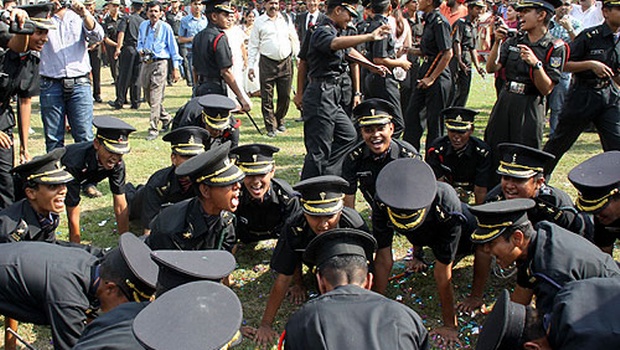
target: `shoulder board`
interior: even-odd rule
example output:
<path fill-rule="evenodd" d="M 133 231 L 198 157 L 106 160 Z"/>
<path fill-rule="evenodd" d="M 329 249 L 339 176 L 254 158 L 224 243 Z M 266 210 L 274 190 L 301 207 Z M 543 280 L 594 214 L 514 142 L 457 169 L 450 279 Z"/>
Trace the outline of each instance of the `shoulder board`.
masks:
<path fill-rule="evenodd" d="M 169 182 L 168 181 L 165 185 L 157 187 L 155 187 L 156 191 L 160 197 L 163 197 L 168 190 L 169 186 Z"/>
<path fill-rule="evenodd" d="M 415 149 L 416 148 L 407 142 L 402 140 L 393 139 L 393 140 L 400 148 L 400 155 L 404 158 L 413 158 L 420 157 L 419 152 Z"/>
<path fill-rule="evenodd" d="M 288 199 L 295 196 L 295 192 L 289 183 L 282 179 L 276 178 L 272 178 L 272 182 L 273 182 L 279 187 L 278 191 L 278 195 L 285 197 L 285 199 Z"/>
<path fill-rule="evenodd" d="M 591 30 L 587 32 L 586 31 L 586 35 L 588 38 L 592 38 L 591 37 L 599 34 L 599 32 L 598 28 L 595 28 Z"/>
<path fill-rule="evenodd" d="M 18 242 L 22 240 L 29 231 L 29 227 L 25 220 L 21 219 L 19 223 L 16 227 L 14 231 L 10 234 L 10 236 L 13 242 Z"/>
<path fill-rule="evenodd" d="M 348 207 L 344 207 L 342 211 L 341 221 L 342 220 L 344 221 L 351 226 L 347 226 L 353 228 L 358 228 L 364 225 L 365 223 L 361 215 L 355 210 Z"/>
<path fill-rule="evenodd" d="M 361 143 L 352 150 L 349 154 L 350 159 L 353 160 L 359 159 L 362 156 L 363 152 L 364 145 L 363 140 Z"/>
<path fill-rule="evenodd" d="M 564 42 L 562 39 L 556 39 L 553 43 L 553 47 L 556 48 L 558 48 L 564 46 L 565 43 Z"/>
<path fill-rule="evenodd" d="M 487 157 L 489 153 L 489 151 L 488 150 L 478 146 L 476 146 L 475 149 L 477 153 L 484 157 Z"/>
<path fill-rule="evenodd" d="M 450 218 L 449 212 L 444 209 L 441 205 L 437 204 L 436 206 L 435 204 L 435 210 L 436 216 L 440 222 L 444 222 L 449 220 Z"/>

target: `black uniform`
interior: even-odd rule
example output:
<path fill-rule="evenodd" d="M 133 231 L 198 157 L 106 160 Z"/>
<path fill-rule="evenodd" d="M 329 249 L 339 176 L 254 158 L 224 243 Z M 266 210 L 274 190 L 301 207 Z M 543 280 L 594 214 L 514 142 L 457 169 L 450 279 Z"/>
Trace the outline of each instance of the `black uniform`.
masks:
<path fill-rule="evenodd" d="M 22 241 L 43 241 L 52 243 L 56 241 L 55 233 L 59 223 L 59 215 L 55 213 L 50 213 L 48 217 L 43 216 L 37 213 L 32 207 L 27 199 L 23 199 L 0 212 L 0 243 L 6 243 Z"/>
<path fill-rule="evenodd" d="M 393 115 L 394 131 L 394 137 L 399 138 L 404 129 L 404 122 L 402 112 L 398 83 L 393 74 L 388 74 L 384 77 L 378 74 L 368 72 L 365 77 L 364 81 L 365 87 L 365 96 L 368 98 L 380 98 L 386 100 L 394 105 L 395 109 L 395 114 Z M 396 44 L 394 36 L 390 34 L 383 39 L 378 41 L 371 41 L 366 44 L 366 57 L 371 63 L 376 58 L 385 58 L 396 59 L 395 43 Z M 388 18 L 380 14 L 375 13 L 365 33 L 371 33 L 378 28 L 388 23 Z"/>
<path fill-rule="evenodd" d="M 172 122 L 172 130 L 185 126 L 197 126 L 205 128 L 206 126 L 203 115 L 203 108 L 195 98 L 189 101 L 178 110 L 175 115 Z M 228 141 L 231 141 L 231 148 L 238 147 L 241 121 L 235 118 L 231 115 L 229 124 L 230 126 L 222 132 L 222 136 L 216 139 L 210 139 L 211 147 L 222 144 Z"/>
<path fill-rule="evenodd" d="M 455 45 L 460 45 L 461 49 L 461 60 L 469 69 L 464 71 L 458 63 L 456 56 L 451 60 L 456 64 L 452 64 L 450 68 L 452 73 L 455 92 L 452 104 L 452 106 L 465 106 L 469 95 L 472 76 L 472 50 L 476 49 L 476 41 L 477 35 L 476 25 L 471 20 L 471 15 L 460 18 L 453 24 L 453 33 L 452 38 Z"/>
<path fill-rule="evenodd" d="M 0 313 L 8 317 L 24 322 L 51 326 L 54 349 L 69 349 L 74 345 L 84 329 L 90 305 L 96 301 L 95 290 L 93 283 L 96 276 L 95 267 L 98 263 L 96 257 L 81 249 L 68 248 L 41 242 L 16 242 L 18 243 L 0 245 Z"/>
<path fill-rule="evenodd" d="M 115 19 L 107 13 L 103 18 L 102 26 L 104 30 L 105 36 L 111 40 L 118 43 L 118 30 L 120 22 L 125 21 L 125 16 L 120 12 L 118 12 L 118 17 Z M 104 43 L 105 47 L 106 55 L 110 66 L 111 74 L 115 83 L 118 81 L 118 74 L 119 64 L 118 60 L 114 59 L 114 55 L 116 47 Z"/>
<path fill-rule="evenodd" d="M 411 97 L 417 84 L 416 82 L 420 65 L 420 57 L 419 57 L 410 53 L 406 57 L 412 64 L 410 69 L 408 70 L 404 81 L 400 82 L 401 110 L 405 111 L 410 102 Z M 419 43 L 423 33 L 424 26 L 420 15 L 416 15 L 414 20 L 407 14 L 405 18 L 411 29 L 412 35 L 412 41 L 413 45 L 417 45 Z"/>
<path fill-rule="evenodd" d="M 405 131 L 403 139 L 412 144 L 416 149 L 420 149 L 421 138 L 424 131 L 424 120 L 421 116 L 422 110 L 426 108 L 426 116 L 427 132 L 426 145 L 430 144 L 436 138 L 443 135 L 443 126 L 439 113 L 449 105 L 449 94 L 451 83 L 450 70 L 447 66 L 441 73 L 431 87 L 427 89 L 415 89 L 405 113 Z M 420 43 L 420 49 L 425 56 L 416 78 L 420 80 L 431 73 L 440 59 L 439 55 L 445 51 L 452 49 L 452 41 L 450 37 L 450 25 L 443 15 L 439 14 L 439 8 L 424 15 L 424 29 Z"/>
<path fill-rule="evenodd" d="M 411 231 L 396 227 L 392 224 L 388 216 L 387 208 L 384 204 L 376 203 L 372 214 L 373 236 L 377 239 L 378 249 L 391 247 L 395 231 L 406 236 L 410 243 L 415 246 L 427 246 L 431 248 L 436 259 L 440 262 L 447 265 L 454 261 L 459 247 L 459 241 L 461 237 L 461 225 L 464 220 L 461 207 L 461 203 L 454 189 L 446 183 L 437 182 L 437 193 L 422 224 Z M 463 239 L 463 247 L 470 247 L 468 239 Z"/>
<path fill-rule="evenodd" d="M 570 197 L 567 193 L 554 187 L 545 184 L 540 188 L 536 197 L 532 199 L 538 204 L 527 212 L 530 221 L 535 224 L 544 220 L 552 222 L 565 229 L 578 234 L 590 240 L 593 240 L 593 225 L 591 220 L 585 213 L 578 213 Z M 505 200 L 500 184 L 488 192 L 484 202 L 492 202 Z"/>
<path fill-rule="evenodd" d="M 354 285 L 343 285 L 308 302 L 290 318 L 286 326 L 284 349 L 429 349 L 428 332 L 424 326 L 419 315 L 409 308 L 374 292 L 366 290 Z"/>
<path fill-rule="evenodd" d="M 38 52 L 31 51 L 21 54 L 9 50 L 3 53 L 0 48 L 0 130 L 13 139 L 13 129 L 16 124 L 16 118 L 10 104 L 11 98 L 15 95 L 20 98 L 29 98 L 39 94 L 39 57 Z M 8 149 L 0 148 L 0 208 L 5 208 L 11 205 L 15 199 L 13 180 L 10 171 L 13 167 L 14 163 L 13 145 Z"/>
<path fill-rule="evenodd" d="M 506 40 L 502 45 L 499 55 L 499 62 L 505 70 L 506 76 L 506 86 L 500 93 L 497 101 L 492 110 L 485 132 L 484 140 L 494 150 L 499 143 L 506 142 L 516 143 L 540 149 L 542 148 L 542 143 L 545 109 L 545 99 L 535 86 L 532 80 L 533 68 L 520 58 L 520 44 L 530 47 L 536 56 L 543 64 L 543 68 L 551 80 L 555 83 L 559 81 L 564 64 L 566 49 L 562 40 L 554 38 L 548 31 L 536 44 L 529 41 L 527 34 L 523 34 Z M 494 154 L 492 164 L 491 185 L 495 185 L 499 181 L 494 171 L 499 163 L 498 155 Z"/>
<path fill-rule="evenodd" d="M 488 145 L 478 138 L 471 136 L 467 145 L 459 150 L 455 151 L 448 136 L 444 136 L 434 141 L 427 149 L 426 161 L 432 168 L 435 174 L 438 179 L 442 178 L 456 189 L 459 196 L 473 191 L 475 186 L 488 188 L 488 178 L 490 171 L 490 149 Z"/>
<path fill-rule="evenodd" d="M 142 347 L 135 337 L 132 330 L 133 322 L 138 313 L 150 303 L 146 302 L 129 302 L 120 305 L 92 321 L 84 330 L 73 350 L 86 350 L 91 349 L 95 350 L 104 349 L 127 350 L 141 349 Z"/>
<path fill-rule="evenodd" d="M 366 201 L 371 204 L 374 203 L 376 178 L 383 167 L 391 161 L 395 159 L 404 158 L 413 158 L 420 157 L 415 148 L 408 143 L 397 139 L 393 139 L 390 147 L 385 154 L 378 156 L 371 152 L 363 142 L 353 149 L 344 160 L 342 171 L 342 177 L 349 182 L 349 187 L 345 190 L 345 194 L 353 196 L 356 192 L 359 184 L 360 189 Z"/>
<path fill-rule="evenodd" d="M 196 73 L 198 86 L 195 91 L 195 96 L 200 96 L 208 94 L 214 94 L 227 95 L 227 86 L 220 73 L 221 69 L 232 67 L 232 52 L 227 37 L 222 30 L 210 21 L 206 28 L 200 32 L 194 37 L 192 45 L 193 51 L 203 53 L 194 57 L 193 61 L 194 71 Z"/>
<path fill-rule="evenodd" d="M 574 143 L 585 128 L 592 122 L 596 127 L 604 151 L 615 150 L 620 150 L 620 91 L 610 78 L 598 78 L 591 69 L 574 73 L 574 83 L 562 110 L 556 130 L 545 146 L 544 150 L 557 156 L 548 169 L 549 174 L 563 155 Z M 611 69 L 616 77 L 620 72 L 620 42 L 606 23 L 583 31 L 570 44 L 570 61 L 576 61 L 595 60 L 603 63 Z"/>
<path fill-rule="evenodd" d="M 119 78 L 116 83 L 116 92 L 117 100 L 115 101 L 116 107 L 122 107 L 126 100 L 128 88 L 130 92 L 130 100 L 131 106 L 136 108 L 139 106 L 140 90 L 138 85 L 140 70 L 140 56 L 136 48 L 138 39 L 140 25 L 145 19 L 138 13 L 133 13 L 119 21 L 118 32 L 124 32 L 124 39 L 119 58 Z"/>
<path fill-rule="evenodd" d="M 291 216 L 285 224 L 279 238 L 271 260 L 270 267 L 278 273 L 289 276 L 293 275 L 295 268 L 301 265 L 302 261 L 302 254 L 309 243 L 316 235 L 309 227 L 302 211 L 298 211 L 295 215 Z M 360 214 L 353 209 L 344 206 L 338 226 L 339 228 L 354 228 L 369 232 L 368 228 Z"/>
<path fill-rule="evenodd" d="M 308 67 L 308 74 L 310 82 L 304 92 L 303 98 L 304 114 L 304 141 L 307 154 L 305 158 L 301 178 L 305 179 L 321 175 L 331 174 L 339 175 L 345 154 L 353 147 L 358 135 L 350 118 L 342 107 L 342 89 L 340 85 L 342 81 L 342 75 L 347 73 L 348 66 L 345 62 L 345 50 L 332 51 L 330 47 L 332 40 L 341 35 L 331 19 L 325 18 L 316 28 L 310 37 L 307 52 L 300 51 L 299 57 L 307 61 Z"/>
<path fill-rule="evenodd" d="M 148 229 L 151 221 L 159 214 L 161 210 L 169 205 L 191 198 L 195 197 L 195 192 L 192 187 L 191 180 L 184 180 L 174 174 L 176 167 L 172 166 L 159 170 L 150 176 L 146 184 L 138 190 L 140 198 L 138 202 L 140 203 L 140 208 L 133 205 L 131 207 L 139 209 L 141 223 L 143 228 Z"/>
<path fill-rule="evenodd" d="M 165 20 L 171 27 L 173 32 L 176 39 L 178 50 L 179 48 L 179 53 L 184 61 L 186 56 L 186 52 L 181 52 L 185 50 L 185 45 L 181 45 L 178 41 L 178 37 L 181 21 L 181 19 L 187 15 L 185 12 L 180 9 L 175 13 L 171 11 L 166 11 L 165 16 Z M 168 73 L 167 82 L 172 85 L 172 75 L 174 68 L 172 59 L 168 59 Z M 185 67 L 184 62 L 180 67 Z M 187 72 L 183 71 L 184 74 L 188 74 Z"/>
<path fill-rule="evenodd" d="M 235 214 L 237 217 L 237 224 L 236 229 L 237 237 L 240 241 L 245 243 L 258 241 L 267 239 L 278 238 L 287 219 L 299 212 L 299 203 L 290 185 L 283 180 L 273 178 L 271 181 L 271 188 L 265 195 L 262 201 L 255 200 L 248 192 L 245 186 L 242 186 L 238 209 Z"/>
<path fill-rule="evenodd" d="M 593 241 L 597 246 L 602 247 L 608 247 L 613 245 L 616 239 L 620 239 L 620 219 L 619 219 L 608 225 L 604 225 L 598 221 L 599 220 L 594 216 L 594 237 Z"/>
<path fill-rule="evenodd" d="M 218 215 L 208 215 L 203 211 L 201 201 L 197 198 L 192 198 L 175 204 L 162 210 L 151 222 L 151 232 L 144 242 L 153 250 L 169 249 L 178 250 L 191 250 L 224 249 L 230 251 L 236 242 L 235 229 L 235 215 L 227 211 L 223 211 Z"/>
<path fill-rule="evenodd" d="M 83 142 L 66 146 L 66 152 L 61 161 L 66 168 L 66 170 L 74 176 L 73 180 L 67 184 L 67 193 L 65 202 L 68 207 L 76 207 L 80 202 L 80 185 L 87 183 L 92 183 L 96 184 L 106 178 L 109 179 L 110 190 L 113 194 L 118 195 L 125 193 L 125 179 L 126 173 L 124 160 L 122 160 L 111 170 L 104 169 L 98 162 L 95 149 L 92 142 Z"/>
<path fill-rule="evenodd" d="M 517 284 L 524 288 L 533 289 L 536 299 L 536 307 L 540 314 L 549 313 L 553 306 L 553 299 L 557 293 L 567 282 L 597 277 L 620 277 L 620 269 L 611 256 L 602 252 L 599 248 L 582 238 L 554 224 L 547 222 L 542 222 L 537 225 L 537 230 L 531 238 L 528 249 L 526 260 L 518 263 Z"/>

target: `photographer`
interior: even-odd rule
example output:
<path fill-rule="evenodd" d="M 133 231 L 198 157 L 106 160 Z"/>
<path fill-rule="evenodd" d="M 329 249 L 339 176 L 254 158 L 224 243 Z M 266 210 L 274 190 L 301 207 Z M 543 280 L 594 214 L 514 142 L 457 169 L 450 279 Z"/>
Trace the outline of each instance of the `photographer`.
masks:
<path fill-rule="evenodd" d="M 549 95 L 560 78 L 567 52 L 564 41 L 554 38 L 549 32 L 548 27 L 555 8 L 561 5 L 561 0 L 547 0 L 539 1 L 522 0 L 517 7 L 521 24 L 521 33 L 512 36 L 508 28 L 499 17 L 496 25 L 494 42 L 486 66 L 489 74 L 505 68 L 506 82 L 491 113 L 485 133 L 485 141 L 494 151 L 499 143 L 508 142 L 516 143 L 540 149 L 542 145 L 542 141 L 545 111 L 545 96 Z M 496 185 L 500 179 L 493 171 L 489 187 Z M 491 169 L 496 169 L 499 163 L 498 156 L 494 154 Z"/>
<path fill-rule="evenodd" d="M 30 125 L 31 103 L 31 97 L 38 94 L 38 82 L 39 52 L 47 41 L 48 29 L 56 29 L 49 17 L 54 6 L 49 3 L 31 6 L 26 6 L 21 9 L 13 9 L 7 17 L 11 24 L 6 26 L 6 35 L 1 35 L 10 39 L 4 43 L 9 49 L 5 51 L 0 50 L 0 208 L 6 208 L 14 202 L 14 190 L 13 181 L 10 171 L 13 166 L 13 129 L 17 122 L 19 126 L 20 146 L 20 162 L 24 163 L 30 159 L 28 152 L 28 132 Z M 17 119 L 10 104 L 11 99 L 16 94 L 19 98 Z M 25 33 L 13 35 L 9 32 Z M 35 20 L 34 21 L 28 20 L 29 16 Z"/>

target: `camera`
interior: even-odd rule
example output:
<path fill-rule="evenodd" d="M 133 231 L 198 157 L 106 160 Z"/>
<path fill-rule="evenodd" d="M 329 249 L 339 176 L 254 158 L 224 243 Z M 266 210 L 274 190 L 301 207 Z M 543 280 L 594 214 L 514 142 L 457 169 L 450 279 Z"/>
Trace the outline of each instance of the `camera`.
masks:
<path fill-rule="evenodd" d="M 154 56 L 154 54 L 151 50 L 145 49 L 140 52 L 141 57 L 140 59 L 142 63 L 147 63 L 153 60 Z"/>
<path fill-rule="evenodd" d="M 11 13 L 7 10 L 2 10 L 0 13 L 0 21 L 7 23 L 9 27 L 9 33 L 16 34 L 22 34 L 29 35 L 34 33 L 35 27 L 34 22 L 30 20 L 26 20 L 22 27 L 23 28 L 19 28 L 19 24 L 15 21 L 11 21 L 10 18 Z"/>
<path fill-rule="evenodd" d="M 507 33 L 507 37 L 509 38 L 516 37 L 518 33 L 517 29 L 513 28 L 508 28 Z"/>

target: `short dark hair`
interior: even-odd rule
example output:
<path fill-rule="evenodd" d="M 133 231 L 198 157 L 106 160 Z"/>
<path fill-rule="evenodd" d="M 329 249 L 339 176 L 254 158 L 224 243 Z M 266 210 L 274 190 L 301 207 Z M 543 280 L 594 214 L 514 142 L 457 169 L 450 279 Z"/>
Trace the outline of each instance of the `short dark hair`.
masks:
<path fill-rule="evenodd" d="M 550 21 L 553 16 L 553 15 L 549 10 L 542 8 L 536 8 L 537 15 L 538 14 L 542 12 L 545 12 L 545 17 L 543 21 L 543 25 L 546 27 L 548 27 L 550 23 Z"/>
<path fill-rule="evenodd" d="M 504 231 L 501 235 L 506 241 L 508 241 L 514 232 L 518 230 L 521 231 L 526 239 L 530 239 L 534 233 L 534 229 L 532 223 L 529 221 L 524 222 L 524 223 L 514 227 L 508 229 Z"/>
<path fill-rule="evenodd" d="M 538 311 L 530 306 L 527 306 L 526 309 L 525 322 L 521 338 L 518 345 L 521 349 L 524 343 L 530 341 L 546 337 L 543 319 L 538 312 Z"/>
<path fill-rule="evenodd" d="M 116 267 L 114 263 L 115 259 L 109 258 L 105 258 L 108 256 L 104 256 L 101 260 L 99 268 L 99 276 L 101 281 L 109 281 L 115 283 L 118 288 L 119 292 L 126 296 L 128 300 L 132 301 L 129 291 L 125 287 L 125 278 L 120 268 Z M 118 246 L 107 254 L 120 254 Z"/>
<path fill-rule="evenodd" d="M 444 0 L 433 0 L 433 2 L 432 3 L 434 8 L 436 8 L 440 7 L 440 6 L 443 1 Z"/>
<path fill-rule="evenodd" d="M 367 261 L 364 257 L 357 255 L 338 255 L 327 260 L 317 267 L 317 273 L 329 283 L 333 286 L 336 286 L 350 284 L 359 284 L 363 283 L 368 272 L 368 266 Z"/>
<path fill-rule="evenodd" d="M 162 3 L 156 0 L 154 1 L 148 2 L 146 5 L 146 9 L 148 10 L 156 6 L 159 6 L 160 10 L 163 10 Z"/>
<path fill-rule="evenodd" d="M 388 8 L 390 5 L 390 1 L 386 0 L 382 1 L 372 2 L 370 4 L 370 9 L 371 9 L 373 13 L 380 14 L 384 13 Z"/>

